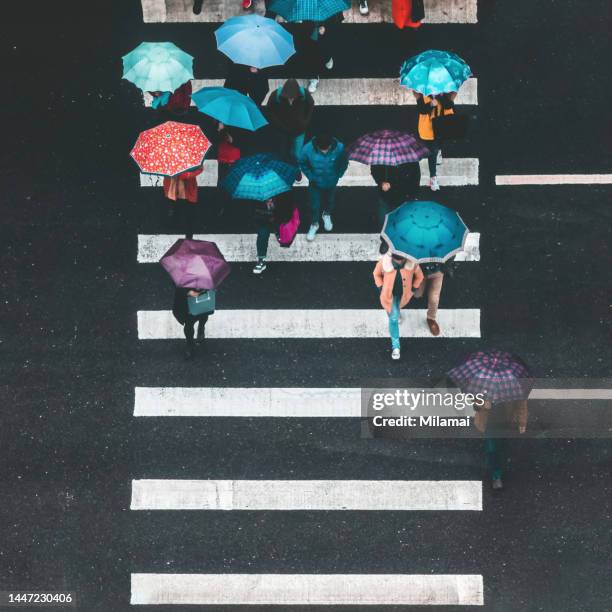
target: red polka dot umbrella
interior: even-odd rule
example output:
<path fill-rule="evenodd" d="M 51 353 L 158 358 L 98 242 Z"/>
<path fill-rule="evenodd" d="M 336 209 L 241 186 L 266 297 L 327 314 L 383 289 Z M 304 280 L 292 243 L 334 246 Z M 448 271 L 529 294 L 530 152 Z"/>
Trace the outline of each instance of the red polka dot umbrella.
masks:
<path fill-rule="evenodd" d="M 134 147 L 131 152 L 132 157 L 138 165 L 142 173 L 161 175 L 171 177 L 199 167 L 203 164 L 205 156 L 211 144 L 199 126 L 169 121 L 156 127 L 145 131 L 140 134 Z"/>

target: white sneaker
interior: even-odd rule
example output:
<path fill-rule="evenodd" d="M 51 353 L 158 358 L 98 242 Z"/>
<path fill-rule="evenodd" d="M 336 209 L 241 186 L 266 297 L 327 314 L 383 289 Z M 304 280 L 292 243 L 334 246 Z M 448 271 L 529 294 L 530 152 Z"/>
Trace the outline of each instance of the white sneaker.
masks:
<path fill-rule="evenodd" d="M 310 80 L 307 88 L 308 90 L 311 94 L 316 92 L 318 87 L 319 81 L 318 77 L 317 79 L 312 79 Z"/>
<path fill-rule="evenodd" d="M 265 271 L 267 266 L 266 261 L 266 259 L 258 259 L 258 260 L 253 269 L 253 273 L 256 274 L 260 274 L 264 271 Z"/>
<path fill-rule="evenodd" d="M 367 0 L 360 0 L 359 4 L 359 8 L 360 14 L 365 16 L 369 14 L 369 9 Z"/>
<path fill-rule="evenodd" d="M 430 188 L 432 191 L 436 191 L 440 190 L 440 186 L 437 177 L 432 177 L 430 180 Z"/>
<path fill-rule="evenodd" d="M 307 233 L 306 238 L 308 241 L 313 241 L 319 228 L 319 224 L 318 223 L 316 224 L 312 224 L 309 229 Z"/>
<path fill-rule="evenodd" d="M 398 348 L 393 348 L 392 351 L 391 356 L 393 360 L 399 360 L 400 358 L 400 349 Z"/>
<path fill-rule="evenodd" d="M 329 70 L 330 70 L 333 68 L 334 64 L 334 61 L 332 56 L 325 64 L 325 68 Z"/>
<path fill-rule="evenodd" d="M 330 214 L 323 214 L 322 217 L 324 227 L 325 231 L 329 232 L 333 230 L 333 225 L 332 220 Z"/>

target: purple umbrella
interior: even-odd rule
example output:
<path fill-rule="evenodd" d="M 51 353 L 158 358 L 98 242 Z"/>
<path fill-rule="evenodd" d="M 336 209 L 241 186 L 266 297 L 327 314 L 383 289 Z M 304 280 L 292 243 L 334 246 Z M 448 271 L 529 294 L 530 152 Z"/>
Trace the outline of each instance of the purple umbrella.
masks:
<path fill-rule="evenodd" d="M 358 162 L 368 165 L 378 165 L 397 166 L 405 163 L 416 162 L 428 156 L 430 151 L 417 137 L 410 133 L 391 130 L 381 130 L 360 136 L 349 148 L 349 158 Z"/>
<path fill-rule="evenodd" d="M 169 274 L 177 287 L 200 289 L 214 289 L 220 285 L 225 278 L 229 275 L 231 268 L 225 259 L 215 243 L 201 240 L 178 239 L 160 259 L 160 263 Z"/>
<path fill-rule="evenodd" d="M 493 349 L 488 351 L 478 351 L 467 356 L 463 362 L 448 372 L 448 376 L 463 392 L 472 394 L 483 393 L 488 401 L 497 402 L 527 399 L 533 386 L 532 376 L 527 367 L 519 357 L 503 351 Z"/>

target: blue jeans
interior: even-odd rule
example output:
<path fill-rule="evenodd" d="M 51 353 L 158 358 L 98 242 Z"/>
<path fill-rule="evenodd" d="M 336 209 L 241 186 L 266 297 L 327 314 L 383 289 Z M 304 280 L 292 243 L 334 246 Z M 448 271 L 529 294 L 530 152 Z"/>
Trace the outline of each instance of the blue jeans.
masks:
<path fill-rule="evenodd" d="M 321 188 L 310 183 L 309 188 L 310 202 L 311 220 L 311 224 L 315 224 L 319 223 L 321 211 L 321 206 L 322 200 L 325 200 L 324 213 L 331 214 L 335 208 L 335 202 L 336 186 L 329 188 Z"/>
<path fill-rule="evenodd" d="M 484 441 L 485 449 L 485 463 L 488 470 L 490 471 L 492 480 L 500 479 L 502 475 L 503 471 L 502 465 L 504 456 L 502 445 L 503 444 L 502 440 L 490 437 L 485 437 Z"/>
<path fill-rule="evenodd" d="M 391 312 L 388 313 L 389 323 L 389 332 L 391 339 L 392 349 L 400 349 L 400 335 L 399 328 L 400 306 L 400 296 L 394 296 L 393 299 Z"/>

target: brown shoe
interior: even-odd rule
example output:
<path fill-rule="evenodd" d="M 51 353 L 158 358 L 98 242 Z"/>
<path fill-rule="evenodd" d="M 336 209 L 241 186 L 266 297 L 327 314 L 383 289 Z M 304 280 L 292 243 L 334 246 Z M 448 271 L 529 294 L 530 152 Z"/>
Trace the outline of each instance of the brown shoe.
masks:
<path fill-rule="evenodd" d="M 429 319 L 427 319 L 427 321 L 430 331 L 433 336 L 438 336 L 440 333 L 440 329 L 438 324 L 435 320 Z"/>

